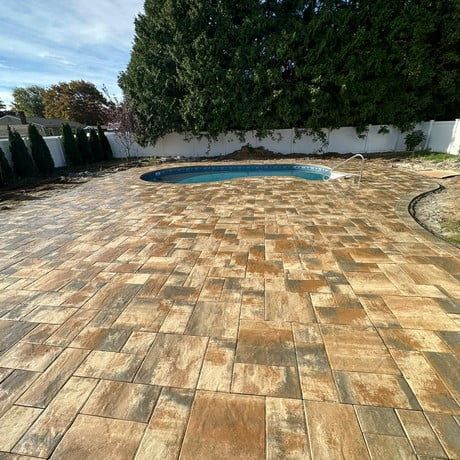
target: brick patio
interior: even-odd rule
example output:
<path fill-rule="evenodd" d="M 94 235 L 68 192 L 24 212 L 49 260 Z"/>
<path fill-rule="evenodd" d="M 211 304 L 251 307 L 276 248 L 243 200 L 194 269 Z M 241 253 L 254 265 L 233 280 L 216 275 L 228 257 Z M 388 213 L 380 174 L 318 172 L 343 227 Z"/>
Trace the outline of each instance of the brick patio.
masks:
<path fill-rule="evenodd" d="M 340 458 L 355 459 L 460 458 L 460 380 L 458 354 L 460 350 L 460 251 L 422 231 L 406 211 L 411 197 L 436 185 L 431 179 L 392 168 L 386 162 L 368 162 L 361 190 L 348 191 L 348 183 L 323 183 L 284 178 L 260 178 L 191 186 L 144 183 L 137 178 L 147 169 L 132 169 L 93 180 L 50 198 L 26 202 L 15 210 L 0 212 L 0 452 L 0 458 L 45 457 L 68 459 L 229 459 Z"/>

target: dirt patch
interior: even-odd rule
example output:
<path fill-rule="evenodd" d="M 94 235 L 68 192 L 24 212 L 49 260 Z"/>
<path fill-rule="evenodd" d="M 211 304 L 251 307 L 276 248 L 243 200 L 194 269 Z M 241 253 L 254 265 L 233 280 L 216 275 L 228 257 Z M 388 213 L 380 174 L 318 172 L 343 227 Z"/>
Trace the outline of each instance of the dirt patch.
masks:
<path fill-rule="evenodd" d="M 215 157 L 207 158 L 205 159 L 207 160 L 211 159 L 212 160 L 224 161 L 229 160 L 236 161 L 259 160 L 273 160 L 283 158 L 304 158 L 308 156 L 304 154 L 283 154 L 274 152 L 267 149 L 263 147 L 253 147 L 246 145 L 241 148 L 231 153 L 224 155 Z"/>
<path fill-rule="evenodd" d="M 436 192 L 427 194 L 416 203 L 414 208 L 415 216 L 428 230 L 460 248 L 460 176 L 444 179 L 439 181 L 443 187 Z"/>

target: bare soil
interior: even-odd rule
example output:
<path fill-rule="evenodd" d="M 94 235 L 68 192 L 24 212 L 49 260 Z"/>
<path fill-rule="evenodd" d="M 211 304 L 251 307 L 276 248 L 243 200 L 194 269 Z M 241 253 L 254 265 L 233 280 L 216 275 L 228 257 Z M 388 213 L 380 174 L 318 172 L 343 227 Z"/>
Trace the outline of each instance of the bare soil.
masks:
<path fill-rule="evenodd" d="M 455 177 L 439 180 L 439 183 L 443 186 L 440 190 L 426 195 L 417 202 L 415 206 L 415 216 L 427 229 L 460 248 L 460 176 Z"/>

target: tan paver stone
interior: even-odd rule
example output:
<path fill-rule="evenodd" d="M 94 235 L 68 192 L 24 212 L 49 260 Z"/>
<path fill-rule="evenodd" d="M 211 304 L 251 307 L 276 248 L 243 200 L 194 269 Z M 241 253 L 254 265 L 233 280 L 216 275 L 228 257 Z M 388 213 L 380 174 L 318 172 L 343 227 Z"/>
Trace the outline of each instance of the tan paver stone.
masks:
<path fill-rule="evenodd" d="M 220 338 L 236 339 L 238 326 L 238 320 L 240 312 L 240 306 L 239 302 L 220 302 L 198 301 L 191 315 L 186 328 L 186 333 L 192 335 L 197 335 Z"/>
<path fill-rule="evenodd" d="M 302 401 L 280 398 L 266 398 L 266 459 L 272 459 L 289 458 L 310 459 L 309 444 L 306 428 Z"/>
<path fill-rule="evenodd" d="M 414 460 L 418 458 L 414 453 L 407 439 L 402 437 L 397 437 L 375 434 L 369 434 L 365 433 L 364 435 L 372 458 L 381 460 L 408 459 Z"/>
<path fill-rule="evenodd" d="M 364 294 L 381 295 L 387 294 L 390 295 L 398 295 L 400 292 L 392 282 L 382 273 L 351 272 L 346 272 L 344 273 L 356 294 L 360 295 Z"/>
<path fill-rule="evenodd" d="M 18 406 L 12 406 L 0 419 L 0 451 L 9 451 L 13 447 L 39 415 L 42 411 L 37 408 Z"/>
<path fill-rule="evenodd" d="M 443 449 L 426 418 L 423 412 L 407 410 L 397 410 L 398 415 L 402 423 L 410 441 L 414 448 L 415 452 L 419 455 L 441 458 L 445 458 L 445 453 Z"/>
<path fill-rule="evenodd" d="M 106 328 L 100 327 L 86 326 L 68 346 L 75 348 L 80 348 L 92 350 L 111 351 L 115 352 L 120 350 L 128 339 L 130 332 L 125 330 Z"/>
<path fill-rule="evenodd" d="M 147 423 L 151 414 L 160 393 L 160 387 L 130 383 L 101 380 L 86 403 L 81 412 L 86 414 Z"/>
<path fill-rule="evenodd" d="M 50 363 L 62 352 L 62 348 L 48 345 L 27 343 L 25 342 L 19 342 L 6 352 L 0 359 L 0 366 L 10 368 L 21 369 L 33 371 L 44 371 Z"/>
<path fill-rule="evenodd" d="M 236 345 L 234 341 L 223 339 L 218 339 L 212 338 L 209 342 L 206 352 L 197 387 L 199 389 L 205 390 L 230 392 L 232 379 L 232 375 L 234 360 Z"/>
<path fill-rule="evenodd" d="M 87 379 L 76 377 L 71 377 L 58 394 L 27 431 L 13 449 L 15 453 L 26 455 L 45 457 L 49 456 L 68 428 L 74 419 L 77 413 L 95 387 L 97 381 L 92 379 Z"/>
<path fill-rule="evenodd" d="M 160 396 L 140 444 L 136 456 L 136 460 L 149 460 L 153 458 L 157 458 L 167 460 L 172 460 L 177 458 L 181 448 L 181 443 L 187 426 L 194 394 L 192 390 L 186 390 L 171 388 L 163 388 Z"/>
<path fill-rule="evenodd" d="M 320 327 L 332 369 L 337 370 L 364 372 L 371 372 L 385 374 L 399 374 L 400 372 L 391 356 L 380 337 L 374 328 L 360 327 L 356 326 L 322 325 Z"/>
<path fill-rule="evenodd" d="M 7 374 L 0 384 L 0 416 L 6 412 L 28 387 L 38 376 L 38 373 L 24 370 L 17 369 Z"/>
<path fill-rule="evenodd" d="M 334 374 L 339 391 L 341 402 L 349 404 L 358 404 L 374 406 L 395 407 L 414 409 L 420 409 L 418 402 L 405 380 L 400 376 L 384 374 L 380 374 L 349 372 L 339 372 L 334 372 Z"/>
<path fill-rule="evenodd" d="M 144 360 L 135 379 L 136 382 L 158 385 L 192 389 L 196 387 L 207 345 L 208 339 L 203 337 L 185 335 L 165 334 L 159 333 Z"/>
<path fill-rule="evenodd" d="M 24 321 L 35 322 L 39 323 L 62 324 L 71 316 L 78 310 L 74 308 L 67 308 L 59 306 L 39 306 L 30 313 L 24 317 Z"/>
<path fill-rule="evenodd" d="M 68 348 L 63 351 L 56 359 L 34 382 L 19 399 L 18 403 L 22 405 L 45 408 L 61 389 L 67 380 L 78 367 L 89 352 L 85 350 L 78 350 Z"/>
<path fill-rule="evenodd" d="M 325 349 L 319 328 L 316 324 L 308 325 L 293 324 L 293 330 L 300 382 L 303 398 L 307 400 L 324 401 L 338 401 L 338 395 Z"/>
<path fill-rule="evenodd" d="M 435 332 L 424 330 L 398 329 L 388 328 L 380 328 L 379 332 L 387 347 L 407 351 L 423 351 L 446 352 L 450 352 L 448 347 Z"/>
<path fill-rule="evenodd" d="M 428 412 L 426 415 L 432 427 L 449 458 L 460 458 L 460 425 L 453 416 L 437 413 Z"/>
<path fill-rule="evenodd" d="M 146 354 L 156 337 L 156 333 L 151 332 L 133 331 L 124 345 L 121 351 L 127 353 L 142 354 L 140 355 Z"/>
<path fill-rule="evenodd" d="M 267 291 L 265 293 L 265 319 L 271 321 L 291 321 L 305 323 L 315 322 L 315 316 L 312 309 L 308 295 L 304 294 L 276 291 Z"/>
<path fill-rule="evenodd" d="M 408 352 L 396 350 L 392 350 L 391 353 L 401 370 L 404 376 L 417 398 L 423 410 L 450 414 L 455 415 L 460 415 L 460 409 L 458 405 L 443 382 L 426 360 L 423 355 L 417 352 Z"/>
<path fill-rule="evenodd" d="M 366 459 L 370 458 L 355 414 L 352 406 L 327 402 L 316 402 L 304 401 L 305 411 L 310 438 L 311 450 L 313 458 L 335 459 L 352 458 Z"/>
<path fill-rule="evenodd" d="M 131 381 L 133 378 L 142 360 L 142 356 L 132 354 L 101 351 L 92 351 L 76 371 L 75 375 L 83 377 L 87 377 L 118 380 L 121 381 Z"/>
<path fill-rule="evenodd" d="M 105 458 L 124 460 L 128 458 L 133 458 L 144 430 L 144 424 L 122 420 L 117 420 L 86 415 L 78 415 L 74 422 L 52 455 L 51 459 L 80 460 L 84 458 L 96 458 L 101 456 L 102 451 Z"/>
<path fill-rule="evenodd" d="M 436 301 L 430 298 L 390 296 L 383 296 L 385 302 L 397 318 L 403 328 L 414 329 L 439 330 L 442 331 L 453 330 L 457 330 L 458 326 L 454 322 L 440 307 Z"/>
<path fill-rule="evenodd" d="M 236 458 L 255 459 L 265 459 L 265 408 L 264 399 L 259 397 L 222 393 L 204 392 L 198 391 L 194 403 L 181 453 L 181 459 L 211 458 L 232 459 Z"/>

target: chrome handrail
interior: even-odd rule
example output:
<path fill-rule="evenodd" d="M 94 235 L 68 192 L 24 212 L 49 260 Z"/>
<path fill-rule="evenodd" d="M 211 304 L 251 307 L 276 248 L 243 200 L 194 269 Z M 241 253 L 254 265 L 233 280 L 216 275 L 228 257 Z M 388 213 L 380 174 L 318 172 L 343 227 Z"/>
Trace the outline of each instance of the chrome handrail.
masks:
<path fill-rule="evenodd" d="M 355 154 L 350 157 L 343 161 L 342 161 L 331 168 L 331 173 L 336 170 L 339 166 L 341 166 L 346 163 L 355 158 L 360 158 L 361 160 L 361 166 L 358 177 L 358 189 L 360 186 L 363 172 L 365 157 L 361 154 Z"/>

